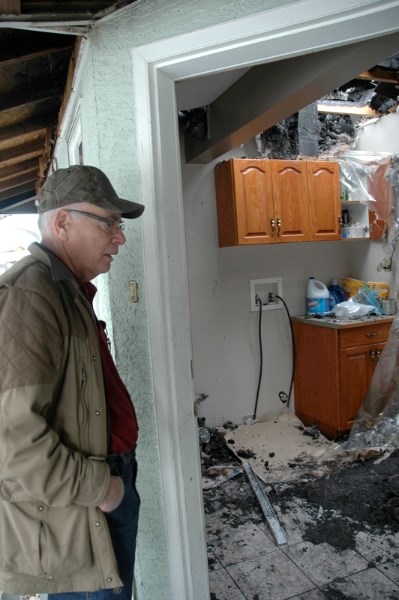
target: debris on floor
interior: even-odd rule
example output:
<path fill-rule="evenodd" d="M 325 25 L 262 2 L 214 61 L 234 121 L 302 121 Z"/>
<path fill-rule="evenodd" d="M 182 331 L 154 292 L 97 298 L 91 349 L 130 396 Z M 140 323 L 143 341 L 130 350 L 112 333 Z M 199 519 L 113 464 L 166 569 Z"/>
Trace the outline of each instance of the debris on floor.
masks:
<path fill-rule="evenodd" d="M 285 412 L 274 419 L 253 423 L 246 427 L 223 427 L 210 430 L 210 441 L 202 446 L 203 481 L 214 479 L 214 485 L 205 486 L 203 491 L 211 596 L 211 600 L 227 600 L 249 598 L 258 600 L 320 598 L 353 600 L 396 599 L 399 595 L 399 450 L 365 449 L 350 453 L 340 452 L 339 445 L 320 436 L 315 438 L 295 418 Z M 266 520 L 259 501 L 243 468 L 250 462 L 257 475 L 256 464 L 267 481 L 267 496 L 278 522 L 286 533 L 288 543 L 278 544 Z M 270 461 L 266 469 L 264 461 Z M 291 475 L 287 479 L 284 470 Z"/>
<path fill-rule="evenodd" d="M 331 468 L 331 462 L 323 463 L 323 456 L 330 458 L 336 450 L 338 444 L 327 439 L 314 427 L 305 427 L 301 421 L 288 409 L 284 409 L 277 414 L 265 419 L 259 419 L 249 425 L 230 430 L 225 435 L 225 441 L 231 451 L 240 459 L 248 460 L 255 472 L 268 484 L 279 482 L 290 482 L 316 476 L 320 476 Z"/>
<path fill-rule="evenodd" d="M 276 515 L 268 497 L 266 487 L 256 475 L 248 462 L 244 462 L 244 470 L 251 486 L 256 496 L 267 523 L 270 531 L 277 545 L 282 545 L 287 543 L 287 536 Z"/>
<path fill-rule="evenodd" d="M 308 504 L 320 527 L 315 529 L 309 534 L 314 544 L 316 538 L 328 542 L 329 535 L 333 535 L 337 548 L 348 543 L 366 522 L 369 529 L 374 525 L 381 528 L 388 527 L 395 532 L 399 532 L 399 477 L 397 469 L 399 458 L 399 450 L 383 451 L 383 448 L 367 448 L 350 452 L 340 449 L 340 445 L 321 436 L 308 435 L 308 431 L 290 410 L 285 409 L 272 418 L 256 421 L 247 426 L 237 427 L 229 425 L 215 429 L 209 429 L 209 442 L 202 445 L 202 468 L 204 493 L 207 489 L 210 495 L 205 493 L 205 507 L 209 512 L 211 502 L 220 494 L 224 497 L 226 490 L 235 490 L 235 494 L 229 494 L 229 501 L 224 500 L 224 515 L 227 523 L 233 522 L 243 524 L 247 518 L 258 523 L 265 520 L 264 512 L 248 476 L 248 471 L 255 475 L 265 491 L 268 502 L 276 503 L 280 512 L 289 508 L 293 499 Z M 342 529 L 336 524 L 337 512 L 343 517 Z"/>

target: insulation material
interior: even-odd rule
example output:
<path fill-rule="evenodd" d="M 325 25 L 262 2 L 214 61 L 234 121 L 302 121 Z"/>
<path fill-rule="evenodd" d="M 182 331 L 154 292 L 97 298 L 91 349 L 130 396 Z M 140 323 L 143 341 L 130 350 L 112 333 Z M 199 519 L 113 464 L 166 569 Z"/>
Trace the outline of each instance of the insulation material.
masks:
<path fill-rule="evenodd" d="M 345 449 L 350 451 L 362 448 L 382 447 L 387 449 L 399 447 L 399 315 L 393 320 L 389 338 L 382 352 L 376 367 L 367 393 L 351 431 L 348 440 L 345 445 Z"/>
<path fill-rule="evenodd" d="M 268 484 L 280 482 L 291 482 L 319 476 L 327 472 L 327 467 L 323 463 L 324 456 L 334 455 L 335 444 L 317 432 L 305 427 L 301 421 L 288 409 L 283 409 L 279 414 L 263 419 L 258 419 L 250 424 L 226 433 L 225 440 L 229 448 L 242 460 L 248 461 L 258 476 Z"/>

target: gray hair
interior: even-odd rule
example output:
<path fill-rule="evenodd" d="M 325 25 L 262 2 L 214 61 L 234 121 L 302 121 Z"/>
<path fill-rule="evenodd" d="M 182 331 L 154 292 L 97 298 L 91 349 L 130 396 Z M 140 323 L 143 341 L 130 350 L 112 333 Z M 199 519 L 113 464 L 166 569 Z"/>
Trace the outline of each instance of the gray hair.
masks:
<path fill-rule="evenodd" d="M 50 232 L 50 222 L 56 211 L 52 210 L 54 211 L 48 211 L 39 215 L 38 218 L 38 227 L 41 234 L 42 238 L 46 237 Z"/>
<path fill-rule="evenodd" d="M 70 208 L 82 208 L 83 203 L 70 203 L 70 205 L 60 208 L 52 209 L 39 214 L 38 217 L 38 227 L 42 237 L 42 239 L 50 237 L 52 232 L 52 224 L 57 214 L 62 210 Z"/>

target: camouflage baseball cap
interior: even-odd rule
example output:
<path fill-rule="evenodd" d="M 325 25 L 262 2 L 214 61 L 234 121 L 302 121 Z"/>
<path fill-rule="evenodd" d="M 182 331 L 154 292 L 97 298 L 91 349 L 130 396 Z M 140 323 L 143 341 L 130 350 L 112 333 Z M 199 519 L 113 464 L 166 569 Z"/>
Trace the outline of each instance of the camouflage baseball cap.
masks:
<path fill-rule="evenodd" d="M 132 219 L 141 216 L 144 210 L 144 205 L 118 197 L 107 176 L 97 167 L 82 165 L 74 165 L 64 169 L 59 169 L 51 174 L 46 180 L 37 196 L 36 201 L 37 212 L 41 214 L 49 210 L 55 209 L 79 202 L 87 202 L 107 210 L 120 213 L 122 217 Z"/>

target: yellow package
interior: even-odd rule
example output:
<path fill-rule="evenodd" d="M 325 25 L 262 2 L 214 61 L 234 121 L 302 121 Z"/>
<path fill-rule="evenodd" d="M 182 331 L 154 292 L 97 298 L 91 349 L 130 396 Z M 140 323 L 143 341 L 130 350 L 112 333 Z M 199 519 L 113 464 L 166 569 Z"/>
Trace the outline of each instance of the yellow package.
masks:
<path fill-rule="evenodd" d="M 389 297 L 390 287 L 388 283 L 382 282 L 367 282 L 367 284 L 379 300 L 386 299 Z"/>
<path fill-rule="evenodd" d="M 361 288 L 368 284 L 365 282 L 357 279 L 346 277 L 340 277 L 340 285 L 343 290 L 351 297 L 355 296 Z"/>

